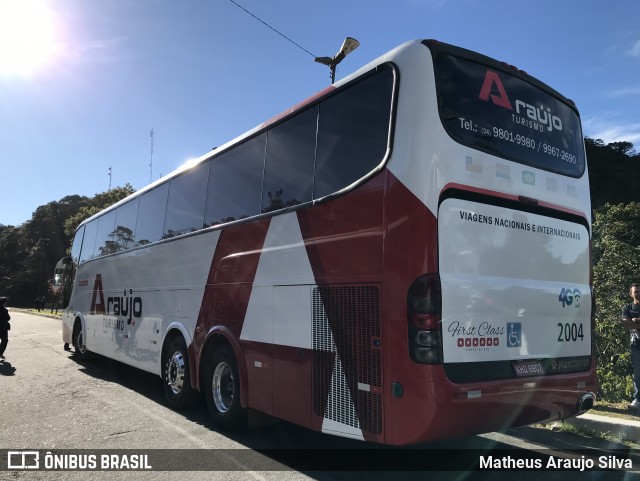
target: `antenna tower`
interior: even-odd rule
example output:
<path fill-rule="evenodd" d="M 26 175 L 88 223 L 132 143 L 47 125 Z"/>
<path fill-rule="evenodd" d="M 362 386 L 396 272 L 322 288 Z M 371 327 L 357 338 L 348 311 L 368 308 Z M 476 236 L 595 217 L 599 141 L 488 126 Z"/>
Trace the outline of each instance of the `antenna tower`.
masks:
<path fill-rule="evenodd" d="M 150 171 L 150 183 L 152 182 L 153 174 L 153 163 L 154 143 L 154 132 L 153 127 L 150 132 L 150 165 L 149 163 Z"/>

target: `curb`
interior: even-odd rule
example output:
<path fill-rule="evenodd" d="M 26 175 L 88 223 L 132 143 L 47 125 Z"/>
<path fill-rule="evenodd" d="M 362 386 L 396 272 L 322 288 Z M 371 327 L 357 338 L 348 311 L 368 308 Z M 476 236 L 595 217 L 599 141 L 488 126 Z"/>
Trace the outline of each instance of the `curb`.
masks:
<path fill-rule="evenodd" d="M 564 420 L 564 422 L 571 425 L 584 432 L 591 434 L 610 435 L 625 440 L 640 443 L 640 420 L 634 420 L 597 415 L 595 414 L 586 413 L 576 417 Z"/>
<path fill-rule="evenodd" d="M 9 312 L 13 311 L 18 312 L 45 317 L 52 319 L 58 320 L 62 320 L 62 318 L 61 314 L 56 315 L 41 311 L 40 312 L 22 308 L 9 308 Z"/>

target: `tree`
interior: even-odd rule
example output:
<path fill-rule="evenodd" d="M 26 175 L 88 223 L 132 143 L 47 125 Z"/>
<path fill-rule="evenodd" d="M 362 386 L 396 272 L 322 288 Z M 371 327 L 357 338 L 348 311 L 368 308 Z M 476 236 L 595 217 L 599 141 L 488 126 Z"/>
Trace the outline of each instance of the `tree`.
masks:
<path fill-rule="evenodd" d="M 92 198 L 87 201 L 85 205 L 78 210 L 74 215 L 68 217 L 64 224 L 65 233 L 72 239 L 75 232 L 80 223 L 104 209 L 123 199 L 135 191 L 131 185 L 127 183 L 122 187 L 117 187 L 102 193 L 97 194 Z"/>
<path fill-rule="evenodd" d="M 606 144 L 600 139 L 593 139 L 585 138 L 585 144 L 588 163 L 592 205 L 593 209 L 599 208 L 607 203 L 614 204 L 634 202 L 640 201 L 640 176 L 636 173 L 640 168 L 640 155 L 635 153 L 633 146 L 630 142 L 617 142 Z"/>
<path fill-rule="evenodd" d="M 628 204 L 612 205 L 608 204 L 594 211 L 593 238 L 594 284 L 596 295 L 596 357 L 600 396 L 609 401 L 621 401 L 630 397 L 633 392 L 633 387 L 630 375 L 631 371 L 629 347 L 629 334 L 622 327 L 620 323 L 622 304 L 630 302 L 628 291 L 631 283 L 640 281 L 640 203 L 634 202 Z"/>
<path fill-rule="evenodd" d="M 30 219 L 19 227 L 9 226 L 0 226 L 0 294 L 9 297 L 12 305 L 19 306 L 32 305 L 35 299 L 47 296 L 49 292 L 48 283 L 58 260 L 69 253 L 71 241 L 78 225 L 81 221 L 120 200 L 133 192 L 133 188 L 128 184 L 97 195 L 91 198 L 75 195 L 70 195 L 37 208 Z"/>
<path fill-rule="evenodd" d="M 70 240 L 64 231 L 64 222 L 69 215 L 75 213 L 85 198 L 78 196 L 68 196 L 60 200 L 38 207 L 29 220 L 19 227 L 5 227 L 0 230 L 0 287 L 2 295 L 10 297 L 12 305 L 24 305 L 32 303 L 35 298 L 45 296 L 48 292 L 48 281 L 58 259 L 64 255 Z"/>
<path fill-rule="evenodd" d="M 634 156 L 635 152 L 633 149 L 633 144 L 630 142 L 624 141 L 622 142 L 615 142 L 608 144 L 609 148 L 620 154 L 628 156 Z"/>
<path fill-rule="evenodd" d="M 25 244 L 25 239 L 19 227 L 9 226 L 0 226 L 0 295 L 12 297 L 19 287 L 20 280 L 18 274 L 24 270 L 24 265 L 27 255 Z"/>

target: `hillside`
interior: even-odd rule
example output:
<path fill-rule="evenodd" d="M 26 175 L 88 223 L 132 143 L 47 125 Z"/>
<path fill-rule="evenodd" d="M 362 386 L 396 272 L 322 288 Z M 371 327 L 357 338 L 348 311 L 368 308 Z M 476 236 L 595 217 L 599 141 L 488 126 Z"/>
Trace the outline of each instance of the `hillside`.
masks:
<path fill-rule="evenodd" d="M 636 202 L 640 201 L 640 154 L 636 154 L 630 142 L 619 142 L 607 144 L 600 140 L 586 138 L 585 141 L 590 180 L 592 208 L 595 209 L 608 203 L 613 204 Z"/>

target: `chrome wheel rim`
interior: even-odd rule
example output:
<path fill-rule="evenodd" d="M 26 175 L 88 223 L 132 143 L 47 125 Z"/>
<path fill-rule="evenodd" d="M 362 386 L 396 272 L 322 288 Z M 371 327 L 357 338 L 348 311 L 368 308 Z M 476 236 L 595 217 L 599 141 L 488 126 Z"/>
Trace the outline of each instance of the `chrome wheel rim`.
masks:
<path fill-rule="evenodd" d="M 217 410 L 221 413 L 227 413 L 231 408 L 234 397 L 234 381 L 233 372 L 230 366 L 225 362 L 221 362 L 216 367 L 213 376 L 212 388 L 213 400 Z"/>
<path fill-rule="evenodd" d="M 183 388 L 186 368 L 185 360 L 183 355 L 180 351 L 176 351 L 168 360 L 166 370 L 166 381 L 171 390 L 175 395 L 181 392 Z"/>

